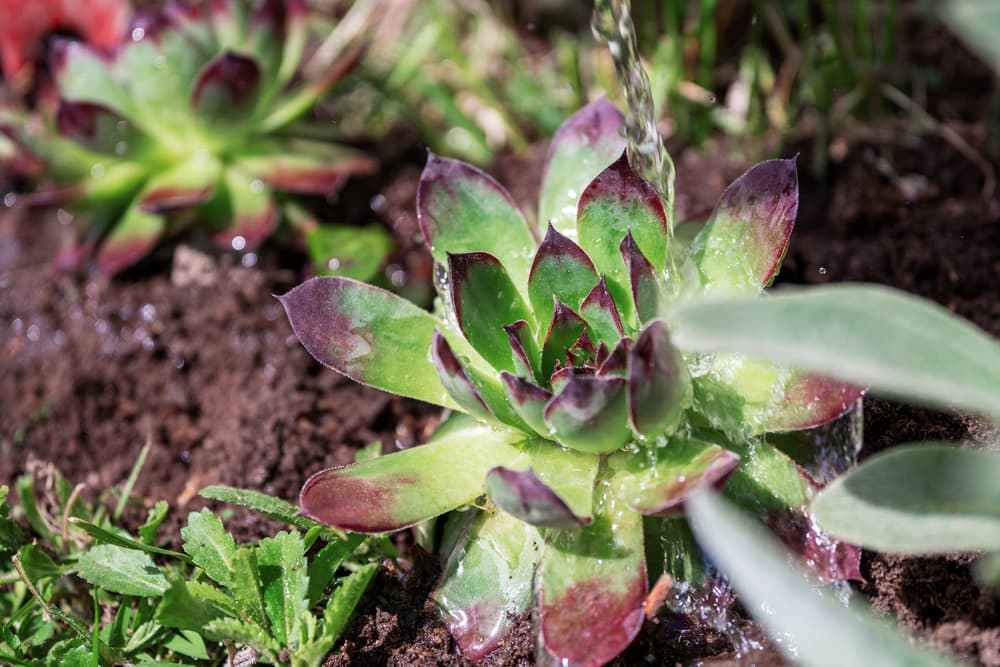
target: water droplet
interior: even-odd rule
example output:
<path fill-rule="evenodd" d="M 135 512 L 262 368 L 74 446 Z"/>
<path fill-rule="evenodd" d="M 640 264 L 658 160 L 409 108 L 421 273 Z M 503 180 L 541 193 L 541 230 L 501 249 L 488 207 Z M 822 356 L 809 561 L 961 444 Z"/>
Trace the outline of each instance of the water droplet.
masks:
<path fill-rule="evenodd" d="M 825 267 L 822 266 L 818 268 L 818 271 L 819 275 L 823 275 L 823 276 L 827 275 L 828 271 L 829 270 Z"/>
<path fill-rule="evenodd" d="M 370 204 L 370 208 L 374 211 L 379 212 L 385 206 L 386 202 L 385 196 L 381 194 L 378 194 L 371 198 Z"/>
<path fill-rule="evenodd" d="M 156 316 L 156 307 L 152 304 L 146 304 L 141 307 L 140 311 L 142 319 L 147 322 L 151 322 Z"/>
<path fill-rule="evenodd" d="M 103 164 L 98 163 L 93 165 L 90 171 L 91 177 L 97 179 L 102 178 L 105 172 L 105 168 Z"/>
<path fill-rule="evenodd" d="M 252 252 L 244 254 L 241 258 L 241 262 L 242 266 L 248 268 L 252 267 L 256 265 L 258 260 L 257 254 Z"/>
<path fill-rule="evenodd" d="M 135 27 L 131 33 L 131 37 L 133 41 L 139 41 L 143 39 L 145 35 L 145 30 L 141 27 Z"/>
<path fill-rule="evenodd" d="M 4 194 L 3 199 L 3 205 L 6 207 L 12 207 L 16 204 L 17 200 L 17 196 L 14 192 L 9 192 Z"/>
<path fill-rule="evenodd" d="M 261 194 L 264 190 L 264 183 L 259 179 L 253 179 L 250 184 L 250 189 L 251 193 L 256 194 Z"/>
<path fill-rule="evenodd" d="M 40 329 L 38 325 L 32 324 L 27 328 L 27 332 L 26 334 L 28 339 L 33 342 L 37 342 L 40 337 Z"/>
<path fill-rule="evenodd" d="M 329 259 L 327 263 L 327 268 L 332 271 L 336 271 L 340 266 L 340 260 L 335 257 Z"/>
<path fill-rule="evenodd" d="M 116 155 L 122 156 L 127 152 L 128 146 L 127 142 L 123 141 L 116 142 L 115 148 L 114 148 Z"/>
<path fill-rule="evenodd" d="M 231 243 L 231 247 L 235 250 L 239 251 L 244 249 L 246 246 L 246 239 L 242 236 L 237 235 L 232 238 Z"/>
<path fill-rule="evenodd" d="M 58 222 L 62 225 L 67 225 L 71 224 L 74 220 L 74 216 L 69 212 L 61 208 L 57 210 L 56 215 Z"/>

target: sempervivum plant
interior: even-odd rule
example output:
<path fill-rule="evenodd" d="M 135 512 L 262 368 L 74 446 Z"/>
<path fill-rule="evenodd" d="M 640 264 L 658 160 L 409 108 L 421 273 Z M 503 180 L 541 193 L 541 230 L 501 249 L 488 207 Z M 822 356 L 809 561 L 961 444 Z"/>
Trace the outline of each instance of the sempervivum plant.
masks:
<path fill-rule="evenodd" d="M 355 63 L 361 51 L 356 44 L 327 68 L 304 60 L 307 44 L 309 11 L 303 0 L 260 0 L 250 12 L 238 0 L 213 0 L 198 6 L 171 2 L 159 13 L 140 15 L 131 27 L 130 38 L 113 52 L 99 52 L 79 42 L 65 41 L 56 44 L 52 65 L 60 97 L 54 133 L 31 132 L 22 127 L 18 137 L 50 164 L 55 175 L 71 186 L 69 191 L 91 223 L 82 250 L 97 248 L 97 264 L 104 274 L 113 274 L 143 258 L 166 233 L 195 221 L 206 223 L 219 244 L 240 250 L 254 248 L 276 228 L 281 217 L 274 193 L 330 194 L 351 174 L 370 171 L 375 165 L 369 157 L 343 147 L 303 138 L 297 123 Z"/>
<path fill-rule="evenodd" d="M 397 530 L 459 508 L 477 508 L 451 514 L 442 531 L 441 553 L 448 561 L 434 598 L 465 656 L 478 659 L 494 649 L 517 617 L 534 604 L 541 646 L 564 664 L 603 664 L 624 649 L 640 629 L 649 579 L 677 556 L 697 558 L 676 525 L 686 499 L 701 485 L 726 486 L 729 496 L 757 511 L 829 579 L 854 574 L 857 554 L 815 533 L 803 512 L 811 487 L 792 461 L 765 441 L 764 433 L 806 428 L 831 420 L 852 407 L 860 392 L 854 388 L 742 357 L 686 355 L 670 342 L 670 304 L 721 291 L 759 293 L 777 272 L 796 215 L 798 193 L 794 161 L 769 161 L 750 170 L 728 189 L 711 219 L 692 243 L 683 245 L 673 237 L 662 202 L 623 157 L 622 116 L 604 99 L 581 110 L 562 127 L 553 142 L 543 183 L 539 218 L 549 224 L 540 242 L 503 187 L 467 164 L 431 156 L 419 186 L 417 206 L 422 231 L 438 267 L 440 301 L 435 315 L 373 286 L 340 278 L 315 278 L 281 297 L 295 332 L 316 359 L 355 380 L 458 411 L 426 445 L 349 466 L 322 471 L 307 481 L 300 498 L 304 514 L 343 529 L 371 533 Z"/>

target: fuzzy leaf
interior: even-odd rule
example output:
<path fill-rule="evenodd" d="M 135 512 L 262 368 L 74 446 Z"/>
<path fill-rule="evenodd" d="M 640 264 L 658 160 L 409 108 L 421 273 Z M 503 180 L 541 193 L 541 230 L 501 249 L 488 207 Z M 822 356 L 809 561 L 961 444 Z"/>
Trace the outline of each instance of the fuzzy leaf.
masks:
<path fill-rule="evenodd" d="M 107 544 L 100 544 L 93 547 L 78 559 L 75 568 L 78 576 L 98 587 L 111 592 L 126 595 L 149 597 L 159 597 L 167 590 L 169 583 L 162 571 L 155 565 L 149 555 L 140 551 Z"/>
<path fill-rule="evenodd" d="M 647 515 L 676 515 L 683 512 L 684 503 L 697 490 L 708 485 L 722 489 L 741 460 L 739 456 L 718 446 L 703 441 L 675 436 L 664 446 L 658 446 L 635 453 L 619 452 L 611 455 L 611 464 L 615 469 L 616 495 L 632 510 Z"/>
<path fill-rule="evenodd" d="M 790 659 L 807 667 L 838 667 L 844 665 L 877 665 L 887 667 L 944 667 L 952 663 L 929 651 L 916 648 L 906 639 L 891 631 L 884 621 L 857 605 L 847 608 L 833 596 L 816 590 L 797 572 L 787 566 L 788 557 L 763 531 L 713 493 L 697 493 L 688 503 L 688 517 L 698 541 L 728 578 L 748 610 L 773 636 L 782 638 L 777 645 Z"/>
<path fill-rule="evenodd" d="M 498 647 L 515 622 L 530 607 L 534 572 L 541 556 L 543 544 L 537 529 L 504 512 L 478 512 L 477 516 L 464 530 L 444 567 L 444 573 L 432 597 L 465 658 L 479 660 Z"/>
<path fill-rule="evenodd" d="M 923 554 L 1000 550 L 1000 453 L 959 448 L 942 443 L 924 443 L 893 449 L 873 457 L 827 486 L 813 502 L 812 510 L 821 527 L 834 536 L 868 548 L 890 553 Z"/>
<path fill-rule="evenodd" d="M 638 247 L 657 271 L 662 271 L 665 265 L 668 234 L 666 215 L 659 197 L 651 186 L 633 171 L 623 153 L 620 158 L 595 178 L 581 195 L 577 223 L 580 242 L 599 270 L 621 286 L 628 285 L 628 277 L 619 252 L 619 245 L 629 232 Z"/>
<path fill-rule="evenodd" d="M 798 209 L 798 185 L 795 158 L 787 160 L 770 160 L 757 165 L 742 175 L 727 188 L 710 220 L 693 242 L 691 251 L 706 290 L 728 292 L 757 291 L 771 282 L 776 275 L 786 251 Z"/>
<path fill-rule="evenodd" d="M 237 550 L 234 539 L 225 529 L 221 521 L 209 509 L 204 509 L 197 513 L 193 512 L 188 515 L 188 525 L 181 529 L 184 551 L 191 556 L 195 564 L 203 569 L 208 576 L 219 584 L 228 585 L 232 580 Z"/>
<path fill-rule="evenodd" d="M 545 238 L 535 253 L 528 281 L 528 292 L 533 311 L 539 325 L 551 321 L 553 313 L 553 296 L 573 308 L 577 308 L 592 289 L 598 278 L 594 265 L 584 251 L 575 243 L 560 233 L 550 223 Z"/>
<path fill-rule="evenodd" d="M 578 375 L 571 378 L 546 406 L 544 416 L 546 424 L 554 432 L 553 439 L 570 448 L 593 454 L 607 453 L 619 448 L 632 437 L 628 422 L 627 384 L 624 379 L 610 376 L 605 377 L 585 376 Z"/>
<path fill-rule="evenodd" d="M 242 645 L 250 646 L 260 653 L 272 663 L 278 663 L 278 655 L 282 647 L 259 626 L 232 618 L 219 618 L 208 623 L 203 629 L 212 637 L 232 641 Z"/>
<path fill-rule="evenodd" d="M 506 270 L 496 257 L 483 252 L 460 254 L 448 254 L 448 263 L 452 302 L 457 320 L 466 338 L 491 366 L 499 370 L 514 371 L 509 337 L 504 327 L 513 322 L 531 320 L 531 315 Z"/>
<path fill-rule="evenodd" d="M 336 277 L 311 279 L 279 298 L 300 341 L 317 360 L 352 379 L 391 392 L 451 408 L 458 407 L 445 391 L 427 355 L 439 320 L 398 296 L 363 283 Z"/>
<path fill-rule="evenodd" d="M 538 599 L 541 643 L 563 665 L 602 665 L 621 653 L 638 633 L 643 621 L 643 605 L 647 589 L 641 514 L 626 510 L 614 497 L 607 485 L 599 484 L 595 489 L 595 520 L 591 525 L 578 529 L 548 530 L 546 536 L 546 545 L 538 577 L 539 585 Z"/>
<path fill-rule="evenodd" d="M 299 533 L 282 531 L 273 537 L 262 539 L 256 549 L 257 561 L 260 577 L 266 614 L 270 622 L 272 634 L 279 644 L 294 650 L 299 644 L 301 618 L 309 612 L 309 603 L 307 595 L 308 583 L 304 543 Z"/>
<path fill-rule="evenodd" d="M 661 434 L 669 425 L 677 420 L 687 398 L 690 380 L 684 360 L 671 342 L 666 325 L 662 320 L 654 320 L 644 329 L 631 347 L 628 365 L 628 392 L 630 421 L 635 432 L 649 438 L 654 438 Z"/>
<path fill-rule="evenodd" d="M 98 269 L 104 276 L 111 277 L 134 264 L 151 252 L 165 231 L 165 222 L 161 216 L 145 212 L 133 204 L 125 213 L 102 242 L 96 258 Z"/>
<path fill-rule="evenodd" d="M 192 588 L 205 588 L 205 584 L 178 579 L 170 582 L 170 586 L 163 594 L 162 599 L 156 609 L 156 621 L 166 627 L 200 631 L 205 624 L 220 617 L 223 612 L 213 605 L 195 596 L 192 592 Z M 218 595 L 223 595 L 217 588 Z"/>
<path fill-rule="evenodd" d="M 841 285 L 816 288 L 784 291 L 768 298 L 740 297 L 692 301 L 678 305 L 671 316 L 672 335 L 675 345 L 686 351 L 741 353 L 778 362 L 861 386 L 869 385 L 876 392 L 948 409 L 962 409 L 1000 416 L 1000 345 L 981 330 L 935 304 L 893 289 L 879 286 Z"/>
<path fill-rule="evenodd" d="M 503 265 L 519 289 L 525 289 L 530 268 L 530 262 L 536 243 L 526 222 L 508 192 L 490 176 L 470 165 L 458 161 L 445 159 L 429 154 L 427 164 L 422 174 L 417 196 L 417 213 L 421 229 L 435 261 L 446 266 L 448 253 L 486 252 L 497 258 Z"/>
<path fill-rule="evenodd" d="M 211 124 L 226 125 L 242 122 L 250 116 L 258 99 L 262 78 L 262 73 L 259 65 L 253 58 L 226 50 L 206 65 L 199 74 L 192 91 L 191 104 L 199 118 Z"/>
<path fill-rule="evenodd" d="M 233 567 L 228 588 L 241 611 L 241 616 L 263 629 L 269 628 L 269 620 L 262 591 L 262 583 L 260 577 L 260 570 L 257 559 L 257 550 L 249 547 L 238 547 L 233 560 Z"/>
<path fill-rule="evenodd" d="M 354 532 L 377 533 L 398 530 L 472 502 L 483 490 L 486 472 L 497 465 L 511 465 L 521 459 L 521 453 L 513 444 L 523 439 L 523 434 L 475 423 L 448 432 L 442 437 L 421 446 L 344 467 L 325 470 L 309 478 L 301 492 L 300 503 L 304 514 L 321 522 Z M 462 461 L 462 466 L 456 466 L 455 461 Z"/>
<path fill-rule="evenodd" d="M 579 197 L 590 182 L 621 155 L 626 143 L 623 135 L 624 117 L 607 99 L 603 97 L 581 109 L 563 123 L 550 144 L 546 160 L 546 167 L 541 189 L 539 209 L 539 222 L 550 223 L 560 232 L 567 234 L 575 232 Z"/>

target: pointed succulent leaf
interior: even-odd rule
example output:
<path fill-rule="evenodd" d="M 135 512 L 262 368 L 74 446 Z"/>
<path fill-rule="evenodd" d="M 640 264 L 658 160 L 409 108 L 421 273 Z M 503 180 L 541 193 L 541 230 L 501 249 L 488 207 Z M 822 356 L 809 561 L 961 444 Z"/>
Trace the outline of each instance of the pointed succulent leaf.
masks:
<path fill-rule="evenodd" d="M 245 31 L 246 23 L 246 9 L 243 4 L 234 0 L 208 0 L 208 16 L 210 20 L 213 32 L 221 48 L 229 48 L 241 42 Z"/>
<path fill-rule="evenodd" d="M 539 222 L 550 223 L 560 232 L 570 234 L 576 230 L 577 205 L 580 195 L 591 181 L 622 154 L 626 144 L 623 134 L 624 117 L 607 99 L 603 97 L 578 111 L 565 122 L 556 133 L 549 147 L 541 190 L 539 209 Z"/>
<path fill-rule="evenodd" d="M 523 521 L 536 526 L 551 528 L 570 528 L 583 526 L 590 521 L 577 516 L 557 494 L 538 477 L 534 470 L 530 468 L 518 471 L 499 466 L 488 471 L 486 479 L 486 491 L 488 496 L 498 507 Z"/>
<path fill-rule="evenodd" d="M 1000 453 L 957 447 L 943 443 L 919 443 L 893 449 L 870 459 L 826 487 L 813 502 L 812 510 L 821 527 L 835 536 L 869 548 L 892 553 L 927 554 L 967 551 L 1000 551 Z"/>
<path fill-rule="evenodd" d="M 504 267 L 496 257 L 484 252 L 475 252 L 460 254 L 448 253 L 448 263 L 452 302 L 458 323 L 469 342 L 492 367 L 502 370 L 514 371 L 509 337 L 504 327 L 513 322 L 530 319 L 531 315 L 520 294 Z"/>
<path fill-rule="evenodd" d="M 463 366 L 440 331 L 436 329 L 433 338 L 431 346 L 431 358 L 438 373 L 441 382 L 448 394 L 463 411 L 480 419 L 490 420 L 494 417 L 489 407 L 485 402 Z"/>
<path fill-rule="evenodd" d="M 56 125 L 61 135 L 81 144 L 91 150 L 120 157 L 134 152 L 141 142 L 141 137 L 131 123 L 104 105 L 91 102 L 79 102 L 61 101 L 56 116 Z"/>
<path fill-rule="evenodd" d="M 548 378 L 553 373 L 557 361 L 561 363 L 565 362 L 566 351 L 586 332 L 587 324 L 575 311 L 561 302 L 557 297 L 553 297 L 554 302 L 553 315 L 546 334 L 542 352 L 542 378 Z"/>
<path fill-rule="evenodd" d="M 786 160 L 770 160 L 753 167 L 731 184 L 724 193 L 713 215 L 693 243 L 692 253 L 706 289 L 727 292 L 758 291 L 772 281 L 786 252 L 798 209 L 798 185 L 795 158 Z"/>
<path fill-rule="evenodd" d="M 285 21 L 284 26 L 284 35 L 281 62 L 276 82 L 279 87 L 290 81 L 299 68 L 305 48 L 308 36 L 308 23 L 309 13 L 308 6 L 304 0 L 283 0 Z"/>
<path fill-rule="evenodd" d="M 559 664 L 597 666 L 604 664 L 622 652 L 639 632 L 644 618 L 643 605 L 647 590 L 641 515 L 628 510 L 612 493 L 608 484 L 598 484 L 595 489 L 595 518 L 592 524 L 581 529 L 547 530 L 545 549 L 538 578 L 538 596 L 541 642 Z"/>
<path fill-rule="evenodd" d="M 599 341 L 603 341 L 608 345 L 615 345 L 620 338 L 624 335 L 624 331 L 618 310 L 607 285 L 606 280 L 603 276 L 582 302 L 580 308 L 580 314 L 587 322 Z"/>
<path fill-rule="evenodd" d="M 192 107 L 199 117 L 213 124 L 228 124 L 245 120 L 253 111 L 259 95 L 262 78 L 260 66 L 253 58 L 230 51 L 225 51 L 204 66 L 199 74 L 194 86 L 191 99 Z"/>
<path fill-rule="evenodd" d="M 769 443 L 752 440 L 746 440 L 729 448 L 740 457 L 740 464 L 730 477 L 725 489 L 725 495 L 742 507 L 756 513 L 763 518 L 789 512 L 790 509 L 802 508 L 808 503 L 811 491 L 811 485 L 793 460 Z"/>
<path fill-rule="evenodd" d="M 209 203 L 210 210 L 215 210 L 215 204 L 222 208 L 218 218 L 228 220 L 228 225 L 213 236 L 215 243 L 224 248 L 231 248 L 237 250 L 254 250 L 274 231 L 280 220 L 279 211 L 266 185 L 235 166 L 229 166 L 223 173 L 224 190 L 218 198 Z"/>
<path fill-rule="evenodd" d="M 162 216 L 146 212 L 134 205 L 129 208 L 104 239 L 98 251 L 96 259 L 99 271 L 104 275 L 110 277 L 133 265 L 151 252 L 165 231 L 165 223 Z"/>
<path fill-rule="evenodd" d="M 627 271 L 629 291 L 638 321 L 644 323 L 654 318 L 659 314 L 661 307 L 661 290 L 655 269 L 642 252 L 629 231 L 621 243 L 620 249 Z"/>
<path fill-rule="evenodd" d="M 532 595 L 532 583 L 543 548 L 542 539 L 537 529 L 504 512 L 480 512 L 464 529 L 445 566 L 441 581 L 431 596 L 465 658 L 479 660 L 497 648 L 519 618 L 529 609 Z"/>
<path fill-rule="evenodd" d="M 377 166 L 376 160 L 361 152 L 340 146 L 328 145 L 306 140 L 296 140 L 264 146 L 257 146 L 247 155 L 241 156 L 237 162 L 241 168 L 277 190 L 290 193 L 328 195 L 337 191 L 349 177 L 373 173 Z"/>
<path fill-rule="evenodd" d="M 522 448 L 526 458 L 515 466 L 507 467 L 519 469 L 531 468 L 540 481 L 553 491 L 566 505 L 573 514 L 586 524 L 591 523 L 593 515 L 593 493 L 600 463 L 600 458 L 591 454 L 556 446 L 551 440 L 538 438 L 525 442 Z"/>
<path fill-rule="evenodd" d="M 421 177 L 417 197 L 417 216 L 425 239 L 436 262 L 447 265 L 447 255 L 479 251 L 489 253 L 502 263 L 519 289 L 525 289 L 532 255 L 536 244 L 528 225 L 508 192 L 490 176 L 470 165 L 429 154 L 427 164 Z"/>
<path fill-rule="evenodd" d="M 600 454 L 611 452 L 625 444 L 631 436 L 628 421 L 627 384 L 625 380 L 613 376 L 602 377 L 577 375 L 571 378 L 547 405 L 544 413 L 546 425 L 554 432 L 553 439 L 570 448 L 589 453 Z"/>
<path fill-rule="evenodd" d="M 549 322 L 553 313 L 553 295 L 572 308 L 578 307 L 598 279 L 597 273 L 589 257 L 577 244 L 559 232 L 550 224 L 545 237 L 535 254 L 528 281 L 528 292 L 533 310 L 539 323 Z"/>
<path fill-rule="evenodd" d="M 592 367 L 586 366 L 574 366 L 570 365 L 563 367 L 557 365 L 557 368 L 550 378 L 550 390 L 554 393 L 559 393 L 568 383 L 572 379 L 576 377 L 592 377 L 596 375 L 595 371 Z"/>
<path fill-rule="evenodd" d="M 804 507 L 792 510 L 778 511 L 771 512 L 765 519 L 771 533 L 781 541 L 818 580 L 825 583 L 851 580 L 863 582 L 864 578 L 860 571 L 861 557 L 860 547 L 837 540 L 824 532 Z"/>
<path fill-rule="evenodd" d="M 541 356 L 530 327 L 526 321 L 519 320 L 504 327 L 510 343 L 514 373 L 519 376 L 537 382 L 541 377 Z"/>
<path fill-rule="evenodd" d="M 598 376 L 611 376 L 624 378 L 628 378 L 628 367 L 633 343 L 630 338 L 626 337 L 621 339 L 603 362 L 598 368 L 597 373 Z"/>
<path fill-rule="evenodd" d="M 577 223 L 580 242 L 601 272 L 613 277 L 621 284 L 628 284 L 617 245 L 630 232 L 636 244 L 657 271 L 662 271 L 666 261 L 668 231 L 666 215 L 659 197 L 651 186 L 634 172 L 623 153 L 621 157 L 594 179 L 581 196 Z"/>
<path fill-rule="evenodd" d="M 699 440 L 679 436 L 671 438 L 665 446 L 658 446 L 637 453 L 623 452 L 612 454 L 611 464 L 617 472 L 615 479 L 617 496 L 630 508 L 645 515 L 673 516 L 682 513 L 684 503 L 696 490 L 706 486 L 722 489 L 740 462 L 739 456 L 719 446 Z"/>
<path fill-rule="evenodd" d="M 138 207 L 146 213 L 164 213 L 178 209 L 191 208 L 208 200 L 213 194 L 222 172 L 222 166 L 218 160 L 206 153 L 199 152 L 189 159 L 151 178 L 138 200 Z"/>
<path fill-rule="evenodd" d="M 470 503 L 483 492 L 486 472 L 497 465 L 512 465 L 522 459 L 522 452 L 512 445 L 525 437 L 518 432 L 475 423 L 455 430 L 427 444 L 344 467 L 324 470 L 311 477 L 302 489 L 300 503 L 303 514 L 323 523 L 354 532 L 377 533 L 398 530 Z"/>
<path fill-rule="evenodd" d="M 630 420 L 635 432 L 649 438 L 655 438 L 676 421 L 684 407 L 690 385 L 690 378 L 682 356 L 672 344 L 665 323 L 661 320 L 653 320 L 642 332 L 631 347 L 628 369 L 628 387 Z"/>
<path fill-rule="evenodd" d="M 248 19 L 245 44 L 261 67 L 266 95 L 270 95 L 278 84 L 276 77 L 281 62 L 282 50 L 282 41 L 285 30 L 285 0 L 262 0 L 254 5 Z"/>
<path fill-rule="evenodd" d="M 546 404 L 552 397 L 552 393 L 538 386 L 523 378 L 504 371 L 500 374 L 506 398 L 513 409 L 528 426 L 538 433 L 544 435 L 549 431 L 544 419 L 544 412 Z"/>
<path fill-rule="evenodd" d="M 865 393 L 863 389 L 831 379 L 821 375 L 793 371 L 785 384 L 782 398 L 769 408 L 763 428 L 769 432 L 804 430 L 830 422 L 848 412 Z"/>
<path fill-rule="evenodd" d="M 352 379 L 384 390 L 452 408 L 458 407 L 444 389 L 427 354 L 439 321 L 427 312 L 391 293 L 366 284 L 343 278 L 313 278 L 279 298 L 300 341 L 317 360 Z"/>
<path fill-rule="evenodd" d="M 113 77 L 107 61 L 100 54 L 80 42 L 60 39 L 53 44 L 51 67 L 59 88 L 61 99 L 73 102 L 89 102 L 98 104 L 125 118 L 134 119 L 134 106 L 125 90 Z"/>

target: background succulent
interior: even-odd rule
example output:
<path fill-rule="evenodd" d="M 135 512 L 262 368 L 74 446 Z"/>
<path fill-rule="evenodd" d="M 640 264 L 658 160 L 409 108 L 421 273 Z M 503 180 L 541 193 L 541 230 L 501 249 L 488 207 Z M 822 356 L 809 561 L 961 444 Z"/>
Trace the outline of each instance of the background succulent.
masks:
<path fill-rule="evenodd" d="M 16 136 L 46 160 L 56 178 L 71 185 L 69 193 L 91 221 L 83 253 L 99 245 L 96 263 L 109 276 L 138 261 L 168 232 L 197 220 L 208 224 L 219 244 L 241 250 L 254 248 L 275 229 L 281 218 L 275 193 L 330 194 L 350 175 L 372 171 L 375 162 L 360 152 L 310 139 L 301 119 L 357 61 L 363 48 L 355 39 L 339 50 L 319 49 L 306 60 L 309 10 L 303 0 L 261 0 L 251 9 L 237 0 L 216 0 L 195 6 L 172 1 L 160 12 L 138 15 L 125 42 L 111 53 L 97 51 L 80 42 L 62 41 L 56 45 L 51 67 L 61 96 L 53 134 L 22 124 Z"/>
<path fill-rule="evenodd" d="M 692 579 L 694 570 L 676 571 L 675 561 L 698 559 L 676 518 L 695 488 L 727 484 L 727 494 L 768 521 L 784 541 L 805 554 L 821 576 L 834 579 L 857 575 L 857 552 L 819 536 L 803 511 L 812 487 L 793 462 L 765 440 L 764 433 L 805 428 L 829 421 L 850 409 L 861 392 L 850 386 L 735 355 L 686 355 L 672 344 L 669 331 L 670 304 L 716 293 L 759 293 L 778 271 L 796 215 L 798 194 L 794 160 L 770 161 L 755 167 L 730 186 L 710 220 L 689 245 L 673 236 L 661 200 L 623 158 L 622 116 L 604 99 L 580 110 L 562 126 L 550 147 L 538 217 L 549 224 L 541 243 L 504 188 L 472 166 L 431 155 L 419 186 L 417 205 L 421 229 L 438 267 L 440 299 L 436 316 L 373 286 L 340 278 L 312 279 L 281 298 L 296 334 L 317 360 L 360 382 L 466 413 L 450 419 L 426 445 L 370 461 L 320 472 L 307 482 L 300 497 L 304 514 L 344 529 L 363 532 L 393 531 L 474 503 L 486 493 L 479 510 L 454 513 L 445 525 L 441 552 L 449 559 L 434 597 L 465 655 L 478 659 L 494 648 L 518 616 L 536 600 L 542 646 L 565 664 L 602 664 L 622 651 L 641 627 L 649 574 L 667 571 Z"/>

